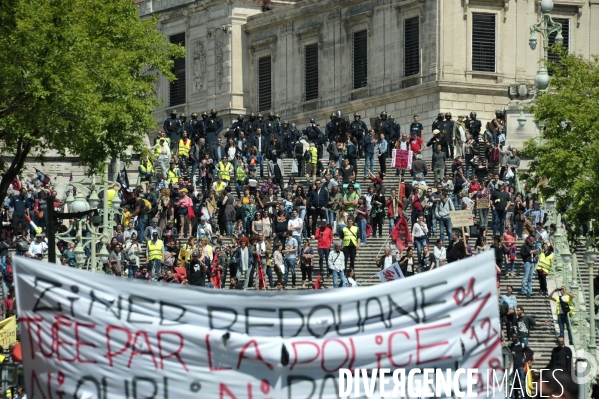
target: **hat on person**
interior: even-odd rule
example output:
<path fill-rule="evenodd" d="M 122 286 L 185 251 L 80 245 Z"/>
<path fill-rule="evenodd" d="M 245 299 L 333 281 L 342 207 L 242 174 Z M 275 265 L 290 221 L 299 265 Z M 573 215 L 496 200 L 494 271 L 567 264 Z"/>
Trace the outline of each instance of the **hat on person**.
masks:
<path fill-rule="evenodd" d="M 184 188 L 179 191 L 182 193 L 188 193 L 188 189 L 186 188 Z"/>
<path fill-rule="evenodd" d="M 460 115 L 459 117 L 458 115 L 458 120 L 464 119 L 464 116 Z"/>
<path fill-rule="evenodd" d="M 440 134 L 440 130 L 436 129 L 434 129 L 433 132 L 434 135 Z"/>
<path fill-rule="evenodd" d="M 152 235 L 155 236 L 153 235 L 157 236 L 158 234 L 157 230 L 156 232 L 155 230 Z"/>
<path fill-rule="evenodd" d="M 192 257 L 199 257 L 199 254 L 196 252 L 195 251 L 192 255 Z"/>
<path fill-rule="evenodd" d="M 327 223 L 325 219 L 323 219 L 319 222 L 323 225 L 325 225 Z"/>

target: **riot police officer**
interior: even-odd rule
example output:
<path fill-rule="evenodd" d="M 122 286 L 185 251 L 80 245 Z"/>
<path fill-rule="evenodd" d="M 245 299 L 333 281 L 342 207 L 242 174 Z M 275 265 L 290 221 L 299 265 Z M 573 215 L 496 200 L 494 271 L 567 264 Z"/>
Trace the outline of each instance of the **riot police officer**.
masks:
<path fill-rule="evenodd" d="M 314 143 L 318 150 L 318 155 L 319 159 L 322 158 L 322 154 L 323 150 L 322 145 L 324 142 L 324 137 L 323 133 L 320 128 L 316 124 L 316 120 L 312 117 L 309 122 L 309 126 L 305 130 L 307 138 Z"/>
<path fill-rule="evenodd" d="M 245 133 L 246 139 L 249 143 L 253 142 L 253 138 L 254 138 L 256 134 L 256 130 L 259 125 L 256 114 L 252 112 L 249 116 L 249 120 L 245 121 L 243 130 Z"/>
<path fill-rule="evenodd" d="M 448 145 L 448 152 L 449 150 L 448 157 L 452 160 L 454 156 L 453 135 L 454 121 L 452 120 L 452 116 L 450 112 L 445 112 L 445 119 L 440 123 L 441 131 L 445 131 L 445 137 L 447 141 Z"/>
<path fill-rule="evenodd" d="M 212 148 L 216 143 L 217 138 L 222 131 L 223 127 L 223 123 L 221 118 L 217 116 L 217 109 L 211 109 L 210 116 L 206 118 L 205 124 L 206 136 L 206 143 L 208 148 Z"/>
<path fill-rule="evenodd" d="M 263 130 L 268 137 L 274 136 L 279 140 L 279 137 L 281 137 L 282 131 L 282 126 L 279 121 L 275 119 L 275 115 L 271 112 L 268 116 L 268 120 L 264 121 L 264 128 Z"/>
<path fill-rule="evenodd" d="M 349 131 L 349 123 L 344 117 L 341 111 L 335 111 L 335 118 L 334 122 L 335 122 L 334 136 L 332 139 L 337 142 L 341 142 L 344 141 Z"/>
<path fill-rule="evenodd" d="M 292 157 L 292 152 L 295 141 L 294 131 L 292 126 L 288 120 L 283 120 L 283 148 L 288 158 Z"/>
<path fill-rule="evenodd" d="M 387 153 L 388 157 L 391 157 L 392 151 L 395 147 L 395 143 L 401 138 L 401 132 L 400 125 L 395 122 L 395 117 L 391 114 L 388 119 L 388 124 L 389 128 L 387 130 L 386 137 L 388 137 L 389 144 Z"/>
<path fill-rule="evenodd" d="M 325 133 L 326 137 L 330 139 L 332 137 L 335 135 L 335 113 L 331 113 L 329 119 L 330 119 L 328 123 L 326 124 L 325 129 Z"/>
<path fill-rule="evenodd" d="M 191 120 L 189 120 L 187 124 L 186 129 L 191 139 L 194 143 L 198 143 L 199 139 L 204 137 L 204 125 L 203 121 L 198 120 L 198 113 L 195 112 L 191 114 Z"/>
<path fill-rule="evenodd" d="M 183 130 L 183 126 L 180 119 L 177 119 L 177 110 L 171 110 L 170 117 L 165 120 L 163 125 L 163 129 L 170 140 L 171 145 L 171 149 L 174 149 L 177 145 L 180 138 Z"/>
<path fill-rule="evenodd" d="M 444 120 L 444 114 L 442 113 L 438 113 L 437 119 L 434 121 L 433 121 L 431 129 L 434 131 L 436 129 L 440 131 L 442 130 L 440 125 Z"/>
<path fill-rule="evenodd" d="M 478 117 L 477 116 L 476 112 L 471 112 L 469 116 L 470 116 L 470 120 L 468 122 L 466 126 L 470 134 L 473 138 L 475 142 L 478 142 L 478 137 L 479 137 L 482 126 L 482 124 L 480 120 L 476 119 Z"/>
<path fill-rule="evenodd" d="M 235 129 L 244 130 L 245 125 L 244 120 L 244 115 L 239 114 L 237 118 L 237 121 L 233 122 L 230 129 L 237 130 Z"/>
<path fill-rule="evenodd" d="M 257 116 L 258 124 L 258 128 L 259 126 L 262 130 L 262 134 L 265 135 L 266 129 L 264 118 L 262 114 L 260 112 Z"/>
<path fill-rule="evenodd" d="M 365 135 L 368 131 L 368 128 L 364 121 L 361 120 L 361 114 L 356 112 L 354 115 L 354 119 L 349 126 L 349 134 L 356 139 L 356 141 L 358 144 L 358 153 L 362 153 L 362 143 Z"/>

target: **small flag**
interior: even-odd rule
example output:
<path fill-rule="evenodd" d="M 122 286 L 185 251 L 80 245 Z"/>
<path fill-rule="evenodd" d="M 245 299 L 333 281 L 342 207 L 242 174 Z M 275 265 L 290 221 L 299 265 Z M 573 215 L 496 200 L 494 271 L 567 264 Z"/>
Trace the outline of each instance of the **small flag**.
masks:
<path fill-rule="evenodd" d="M 400 252 L 411 244 L 412 244 L 412 239 L 408 225 L 406 220 L 402 213 L 400 213 L 400 218 L 391 233 L 394 240 L 397 248 Z"/>
<path fill-rule="evenodd" d="M 319 275 L 318 276 L 314 283 L 316 291 L 317 290 L 319 290 L 321 286 L 322 282 L 322 277 L 323 276 Z"/>
<path fill-rule="evenodd" d="M 222 281 L 221 280 L 221 275 L 220 270 L 218 264 L 218 260 L 219 256 L 215 253 L 211 271 L 211 276 L 210 280 L 212 283 L 214 287 L 214 289 L 220 289 Z"/>
<path fill-rule="evenodd" d="M 36 174 L 42 185 L 45 185 L 49 183 L 51 179 L 42 172 L 36 168 Z"/>

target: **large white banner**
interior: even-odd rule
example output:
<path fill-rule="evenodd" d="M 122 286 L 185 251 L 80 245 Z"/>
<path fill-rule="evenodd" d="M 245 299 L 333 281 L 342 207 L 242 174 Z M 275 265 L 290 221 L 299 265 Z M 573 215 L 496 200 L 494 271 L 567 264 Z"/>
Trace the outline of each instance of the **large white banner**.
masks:
<path fill-rule="evenodd" d="M 338 398 L 338 370 L 364 368 L 412 369 L 417 368 L 477 368 L 480 373 L 474 396 L 487 397 L 487 369 L 501 367 L 501 337 L 496 292 L 496 278 L 493 253 L 488 253 L 399 281 L 368 287 L 338 289 L 322 291 L 256 292 L 199 289 L 111 277 L 21 258 L 14 257 L 19 321 L 28 398 L 115 398 L 302 399 Z M 466 376 L 462 374 L 459 385 L 466 386 Z"/>

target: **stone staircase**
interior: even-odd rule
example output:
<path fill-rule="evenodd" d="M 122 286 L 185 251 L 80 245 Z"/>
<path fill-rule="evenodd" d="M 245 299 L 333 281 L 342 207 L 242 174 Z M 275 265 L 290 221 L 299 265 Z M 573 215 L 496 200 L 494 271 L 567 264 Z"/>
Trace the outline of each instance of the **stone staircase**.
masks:
<path fill-rule="evenodd" d="M 537 325 L 531 333 L 529 345 L 535 352 L 535 359 L 539 367 L 547 364 L 555 341 L 556 331 L 555 324 L 545 325 L 545 321 L 554 320 L 549 300 L 539 294 L 539 285 L 535 275 L 533 279 L 533 289 L 535 295 L 528 297 L 519 295 L 523 269 L 521 259 L 516 259 L 516 277 L 501 276 L 501 295 L 505 294 L 507 285 L 513 286 L 518 299 L 518 304 L 523 306 L 527 315 L 534 317 L 537 321 Z M 385 217 L 383 225 L 383 237 L 377 238 L 368 238 L 366 245 L 362 245 L 357 253 L 355 264 L 355 278 L 360 286 L 368 286 L 381 283 L 376 274 L 381 269 L 375 265 L 382 253 L 385 245 L 390 245 L 388 219 Z M 395 176 L 395 170 L 388 166 L 387 173 L 384 179 L 387 197 L 391 189 L 398 189 L 400 177 Z M 363 170 L 364 166 L 364 159 L 358 160 L 357 181 L 364 194 L 372 183 L 368 178 L 364 178 Z M 285 174 L 285 182 L 291 177 L 292 159 L 283 159 Z M 318 255 L 316 254 L 313 263 L 313 282 L 319 274 Z M 296 290 L 301 288 L 301 273 L 298 266 L 295 271 L 298 272 Z M 432 186 L 433 175 L 430 171 L 425 178 L 428 186 Z M 324 283 L 327 288 L 332 288 L 332 278 L 327 278 L 325 272 Z M 304 176 L 294 177 L 299 184 L 308 184 Z M 492 228 L 488 228 L 487 243 L 492 243 Z M 412 181 L 410 174 L 406 171 L 404 181 Z M 311 239 L 310 244 L 316 252 L 317 242 Z M 476 237 L 470 237 L 469 244 L 474 247 Z M 425 154 L 423 159 L 430 160 L 430 154 Z M 378 164 L 375 162 L 375 172 L 379 171 Z M 433 244 L 438 236 L 434 236 L 431 240 Z M 324 161 L 328 160 L 329 155 L 325 154 Z M 518 247 L 523 243 L 519 239 L 517 243 Z M 490 214 L 489 227 L 492 223 Z M 287 289 L 293 289 L 290 284 Z"/>
<path fill-rule="evenodd" d="M 594 296 L 589 289 L 590 288 L 589 281 L 591 277 L 590 274 L 589 265 L 586 254 L 587 250 L 584 243 L 585 238 L 581 237 L 581 243 L 573 254 L 576 257 L 581 278 L 577 277 L 579 285 L 579 290 L 583 290 L 583 296 L 585 300 L 585 309 L 588 309 L 591 303 L 591 300 Z M 579 332 L 587 333 L 591 321 L 587 318 L 582 321 L 583 327 L 579 328 Z M 599 345 L 599 338 L 597 334 L 599 331 L 597 324 L 599 318 L 596 311 L 595 324 L 596 322 L 596 344 Z M 599 262 L 595 260 L 594 269 L 594 276 L 598 276 Z"/>

